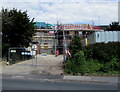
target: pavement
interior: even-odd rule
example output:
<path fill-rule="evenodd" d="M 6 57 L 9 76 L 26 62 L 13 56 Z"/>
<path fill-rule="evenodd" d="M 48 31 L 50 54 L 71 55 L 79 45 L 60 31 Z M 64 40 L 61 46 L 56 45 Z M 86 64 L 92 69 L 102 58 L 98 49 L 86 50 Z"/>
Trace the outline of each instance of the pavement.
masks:
<path fill-rule="evenodd" d="M 65 76 L 64 75 L 63 80 L 69 80 L 80 81 L 93 82 L 98 82 L 111 83 L 115 83 L 119 84 L 120 82 L 120 78 L 118 77 L 113 77 L 99 76 Z"/>
<path fill-rule="evenodd" d="M 62 67 L 63 57 L 64 56 L 60 55 L 57 57 L 56 57 L 53 55 L 42 56 L 41 54 L 36 56 L 38 57 L 37 58 L 33 60 L 31 59 L 32 60 L 27 60 L 16 64 L 10 65 L 4 65 L 6 64 L 0 65 L 1 68 L 2 66 L 2 74 L 4 77 L 19 78 L 37 79 L 51 80 L 55 80 L 70 81 L 78 81 L 91 82 L 95 82 L 112 83 L 118 83 L 116 84 L 120 83 L 120 78 L 118 77 L 114 77 L 110 76 L 112 77 L 102 76 L 73 76 L 64 74 L 61 65 Z"/>

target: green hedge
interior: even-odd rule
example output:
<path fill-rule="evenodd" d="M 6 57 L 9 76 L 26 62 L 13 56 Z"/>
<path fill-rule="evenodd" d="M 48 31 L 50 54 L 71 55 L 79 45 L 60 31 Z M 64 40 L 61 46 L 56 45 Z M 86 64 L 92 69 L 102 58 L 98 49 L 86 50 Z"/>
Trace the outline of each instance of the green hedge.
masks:
<path fill-rule="evenodd" d="M 65 67 L 64 71 L 70 74 L 76 75 L 80 73 L 80 74 L 84 75 L 83 74 L 104 73 L 110 74 L 115 73 L 120 73 L 119 71 L 120 69 L 120 42 L 110 42 L 108 43 L 97 43 L 86 46 L 84 49 L 78 52 L 74 52 L 76 53 L 73 57 L 68 60 L 65 66 Z"/>
<path fill-rule="evenodd" d="M 108 43 L 97 43 L 86 46 L 83 51 L 84 51 L 85 55 L 85 58 L 88 59 L 98 60 L 98 62 L 102 65 L 99 71 L 104 72 L 115 71 L 119 71 L 120 69 L 120 42 L 110 42 Z"/>
<path fill-rule="evenodd" d="M 63 70 L 69 74 L 71 74 L 75 75 L 79 74 L 79 73 L 83 75 L 87 73 L 93 73 L 98 72 L 101 67 L 101 64 L 97 61 L 99 60 L 92 60 L 94 59 L 86 60 L 83 52 L 84 51 L 79 51 L 79 52 L 75 54 L 73 58 L 68 60 L 66 66 L 65 64 L 65 69 Z"/>
<path fill-rule="evenodd" d="M 84 48 L 84 51 L 86 59 L 95 59 L 99 60 L 99 62 L 104 64 L 104 63 L 108 62 L 114 57 L 118 58 L 119 60 L 120 58 L 120 42 L 110 42 L 108 43 L 97 43 L 89 45 Z"/>
<path fill-rule="evenodd" d="M 74 55 L 73 58 L 68 60 L 66 65 L 65 66 L 65 70 L 64 71 L 70 74 L 77 75 L 79 73 L 84 74 L 85 72 L 83 66 L 84 68 L 85 63 L 85 59 L 83 51 L 80 51 Z"/>

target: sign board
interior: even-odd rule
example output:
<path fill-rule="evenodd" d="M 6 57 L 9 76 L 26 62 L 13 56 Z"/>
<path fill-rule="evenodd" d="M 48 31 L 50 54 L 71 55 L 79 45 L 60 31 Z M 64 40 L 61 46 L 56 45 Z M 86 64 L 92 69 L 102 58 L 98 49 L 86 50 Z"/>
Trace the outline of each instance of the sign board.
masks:
<path fill-rule="evenodd" d="M 36 55 L 36 51 L 31 51 L 29 52 L 21 52 L 22 55 Z"/>
<path fill-rule="evenodd" d="M 47 56 L 47 53 L 42 53 L 42 56 Z"/>
<path fill-rule="evenodd" d="M 21 52 L 22 55 L 31 55 L 30 52 Z"/>
<path fill-rule="evenodd" d="M 16 50 L 10 50 L 11 53 L 16 53 Z"/>

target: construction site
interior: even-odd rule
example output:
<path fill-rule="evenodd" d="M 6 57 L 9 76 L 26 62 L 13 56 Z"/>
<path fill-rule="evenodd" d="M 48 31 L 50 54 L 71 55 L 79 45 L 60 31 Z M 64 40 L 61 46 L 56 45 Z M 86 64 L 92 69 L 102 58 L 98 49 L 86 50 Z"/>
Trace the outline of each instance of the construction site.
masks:
<path fill-rule="evenodd" d="M 68 48 L 68 47 L 71 41 L 73 36 L 78 35 L 80 36 L 81 40 L 81 41 L 83 45 L 84 46 L 88 45 L 90 41 L 87 38 L 87 36 L 97 31 L 105 31 L 103 30 L 102 30 L 98 27 L 94 27 L 89 24 L 57 24 L 56 26 L 52 26 L 52 28 L 49 27 L 49 29 L 44 27 L 36 27 L 37 33 L 36 31 L 36 35 L 32 38 L 34 38 L 33 43 L 34 44 L 36 44 L 37 54 L 55 54 L 56 50 L 59 50 L 60 52 L 60 54 L 66 53 L 64 52 L 69 49 Z"/>

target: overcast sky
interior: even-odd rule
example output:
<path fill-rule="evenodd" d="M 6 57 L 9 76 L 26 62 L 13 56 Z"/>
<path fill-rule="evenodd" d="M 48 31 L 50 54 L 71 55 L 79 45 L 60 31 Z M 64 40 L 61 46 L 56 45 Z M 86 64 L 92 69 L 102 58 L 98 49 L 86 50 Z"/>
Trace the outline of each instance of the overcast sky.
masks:
<path fill-rule="evenodd" d="M 118 1 L 120 0 L 4 0 L 2 4 L 3 9 L 4 8 L 13 9 L 11 8 L 16 8 L 23 11 L 27 10 L 30 18 L 35 18 L 34 22 L 35 21 L 38 21 L 51 23 L 55 24 L 57 21 L 63 23 L 94 23 L 96 25 L 107 25 L 111 22 L 114 21 L 118 21 Z"/>

